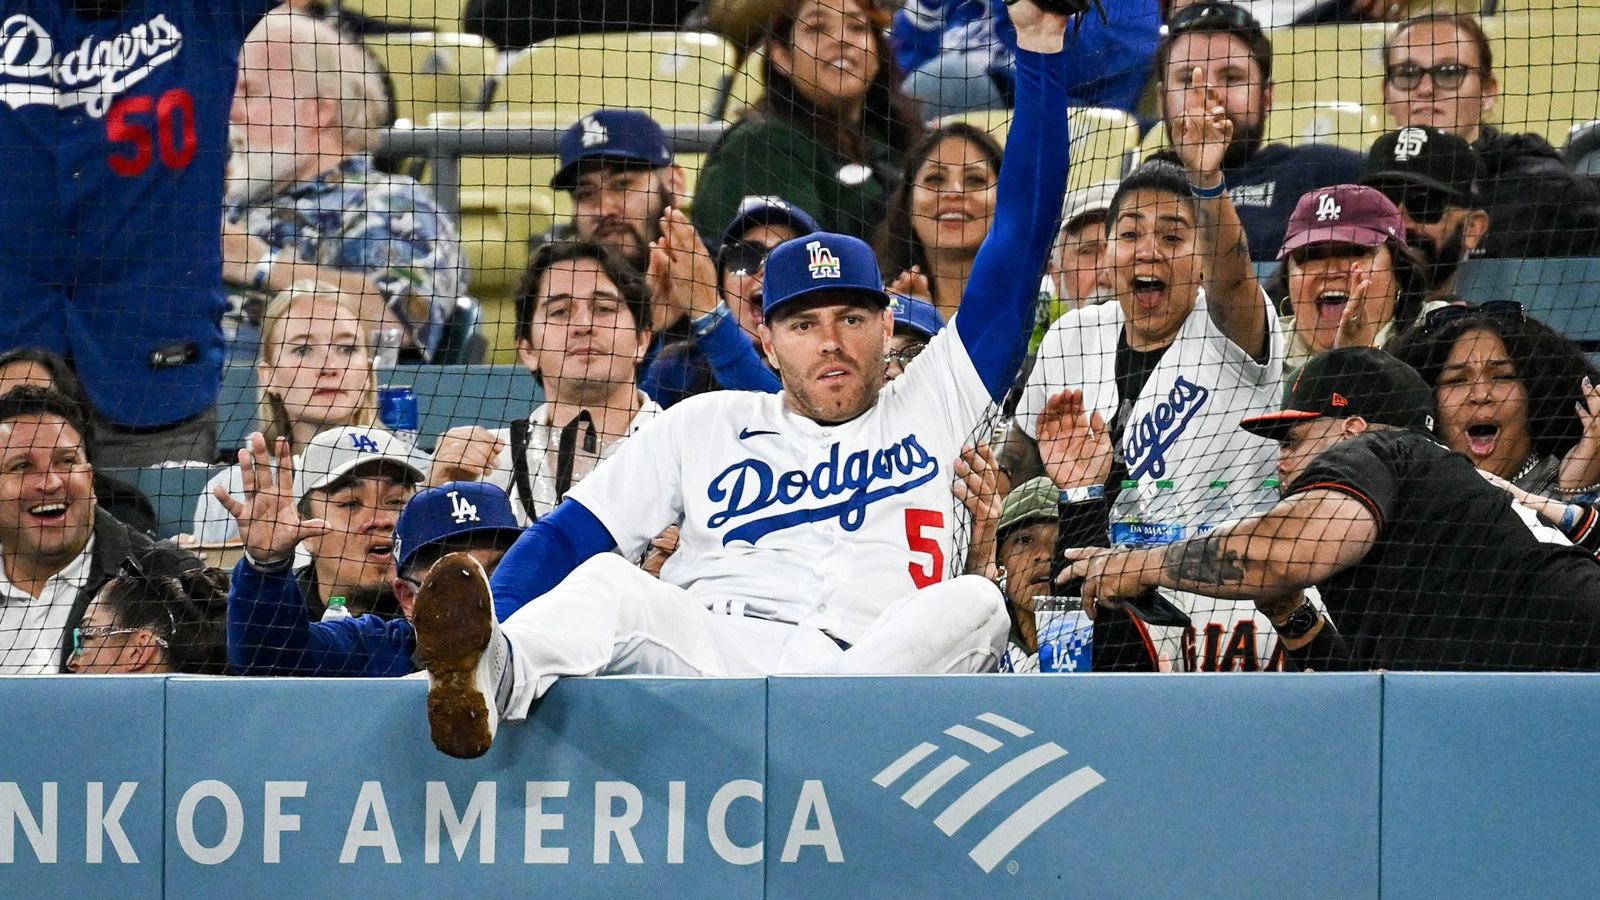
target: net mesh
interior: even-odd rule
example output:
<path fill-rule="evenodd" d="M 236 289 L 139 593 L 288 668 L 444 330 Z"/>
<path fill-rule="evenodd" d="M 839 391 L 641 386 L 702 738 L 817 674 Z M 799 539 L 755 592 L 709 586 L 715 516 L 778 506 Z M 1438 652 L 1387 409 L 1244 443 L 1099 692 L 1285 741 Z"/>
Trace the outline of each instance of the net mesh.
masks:
<path fill-rule="evenodd" d="M 305 635 L 342 611 L 402 619 L 441 543 L 504 550 L 504 534 L 462 536 L 490 507 L 447 493 L 437 517 L 395 530 L 405 504 L 430 483 L 485 481 L 502 490 L 518 527 L 539 520 L 672 406 L 717 389 L 784 395 L 769 404 L 830 436 L 779 435 L 773 452 L 719 440 L 765 431 L 713 400 L 666 457 L 619 460 L 640 500 L 611 530 L 660 519 L 661 533 L 621 548 L 648 571 L 680 587 L 719 577 L 730 541 L 787 562 L 811 552 L 775 528 L 731 539 L 703 517 L 748 501 L 790 511 L 800 532 L 833 535 L 826 557 L 879 560 L 853 602 L 880 613 L 902 594 L 971 573 L 1002 585 L 1011 625 L 1001 669 L 1207 671 L 1345 668 L 1592 669 L 1600 576 L 1592 554 L 1600 479 L 1600 261 L 1600 8 L 1586 3 L 1262 0 L 1235 4 L 1107 0 L 1069 26 L 1058 85 L 1026 77 L 1038 9 L 995 2 L 830 0 L 346 0 L 338 2 L 82 0 L 25 6 L 0 25 L 0 156 L 21 178 L 0 204 L 0 271 L 10 314 L 0 329 L 0 393 L 28 384 L 56 391 L 0 399 L 0 673 L 159 670 L 401 675 L 410 657 L 318 656 Z M 893 335 L 860 330 L 857 316 L 780 334 L 764 316 L 764 263 L 774 246 L 816 230 L 865 240 L 895 301 Z M 1019 150 L 1018 173 L 1065 149 L 1071 165 L 1043 264 L 1019 232 L 989 242 L 1001 264 L 974 278 L 979 248 L 1008 211 L 1000 179 L 1015 109 L 1043 89 L 1071 138 Z M 985 349 L 915 361 L 947 320 L 983 293 L 1027 298 L 1026 325 Z M 846 645 L 861 635 L 827 617 L 821 565 L 781 598 L 777 619 L 817 624 Z M 903 502 L 931 433 L 959 431 L 930 463 L 939 492 Z M 798 264 L 815 280 L 842 264 L 829 243 Z M 1247 432 L 1239 422 L 1287 408 L 1300 418 Z M 219 584 L 247 549 L 253 560 L 229 598 Z M 1099 596 L 1090 628 L 1069 598 Z M 879 414 L 900 430 L 850 427 Z M 429 545 L 405 566 L 407 539 Z"/>

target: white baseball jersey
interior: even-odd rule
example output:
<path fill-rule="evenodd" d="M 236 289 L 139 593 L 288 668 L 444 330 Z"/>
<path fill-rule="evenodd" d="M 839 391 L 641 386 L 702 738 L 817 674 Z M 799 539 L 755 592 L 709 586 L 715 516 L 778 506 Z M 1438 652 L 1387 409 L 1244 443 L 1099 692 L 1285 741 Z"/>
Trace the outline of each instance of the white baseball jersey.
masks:
<path fill-rule="evenodd" d="M 1224 334 L 1211 318 L 1203 290 L 1173 343 L 1161 357 L 1127 415 L 1118 451 L 1132 480 L 1171 480 L 1190 517 L 1198 513 L 1206 489 L 1213 480 L 1227 480 L 1242 509 L 1262 480 L 1275 475 L 1277 444 L 1239 429 L 1241 419 L 1276 411 L 1281 408 L 1281 383 L 1286 347 L 1275 312 L 1264 295 L 1262 301 L 1267 313 L 1269 352 L 1266 364 L 1259 363 Z M 1016 423 L 1037 441 L 1037 418 L 1049 397 L 1067 388 L 1083 389 L 1086 409 L 1098 411 L 1110 424 L 1122 403 L 1115 377 L 1116 351 L 1125 320 L 1120 303 L 1109 302 L 1068 312 L 1051 326 L 1041 345 L 1033 371 L 1017 406 Z M 1193 636 L 1180 629 L 1149 628 L 1150 645 L 1163 668 L 1207 670 L 1209 660 L 1235 668 L 1252 668 L 1249 651 L 1263 668 L 1276 650 L 1276 631 L 1253 605 L 1177 592 L 1163 592 L 1195 620 Z M 1255 640 L 1250 649 L 1234 642 Z"/>
<path fill-rule="evenodd" d="M 568 493 L 604 523 L 624 555 L 635 558 L 664 527 L 681 521 L 679 548 L 662 569 L 662 581 L 682 587 L 712 608 L 811 626 L 852 644 L 897 599 L 947 578 L 961 566 L 956 558 L 956 506 L 951 465 L 993 401 L 953 327 L 936 336 L 904 375 L 884 388 L 873 407 L 851 422 L 825 426 L 788 410 L 782 393 L 716 392 L 684 399 L 624 443 L 614 456 Z"/>

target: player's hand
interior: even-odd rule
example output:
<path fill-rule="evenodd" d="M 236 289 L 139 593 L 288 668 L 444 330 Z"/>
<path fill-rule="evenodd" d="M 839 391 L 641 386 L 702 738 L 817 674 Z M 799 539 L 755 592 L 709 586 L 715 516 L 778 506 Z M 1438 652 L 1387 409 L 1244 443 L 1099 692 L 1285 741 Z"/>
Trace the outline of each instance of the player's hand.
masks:
<path fill-rule="evenodd" d="M 1039 416 L 1037 426 L 1039 452 L 1045 471 L 1059 489 L 1067 489 L 1104 484 L 1110 473 L 1112 465 L 1112 446 L 1103 417 L 1097 411 L 1086 414 L 1082 390 L 1068 389 L 1050 397 Z"/>
<path fill-rule="evenodd" d="M 238 457 L 244 488 L 244 499 L 234 498 L 221 484 L 213 488 L 214 495 L 237 522 L 245 551 L 252 560 L 261 565 L 274 564 L 290 557 L 301 541 L 327 533 L 329 524 L 321 519 L 303 520 L 298 511 L 293 482 L 295 467 L 288 441 L 282 437 L 277 440 L 275 465 L 268 451 L 264 437 L 259 431 L 248 436 L 247 447 L 239 451 Z"/>
<path fill-rule="evenodd" d="M 1071 564 L 1057 577 L 1057 586 L 1082 578 L 1082 608 L 1091 619 L 1097 615 L 1097 606 L 1114 607 L 1119 599 L 1137 597 L 1155 586 L 1159 563 L 1146 552 L 1100 548 L 1074 548 L 1066 550 L 1064 556 Z"/>
<path fill-rule="evenodd" d="M 1583 427 L 1583 434 L 1579 441 L 1563 458 L 1558 479 L 1558 486 L 1567 491 L 1577 491 L 1595 484 L 1600 478 L 1600 387 L 1595 386 L 1589 377 L 1585 375 L 1580 384 L 1581 395 L 1575 406 L 1576 413 Z"/>
<path fill-rule="evenodd" d="M 1182 91 L 1182 104 L 1179 114 L 1169 121 L 1169 137 L 1174 149 L 1184 165 L 1191 184 L 1204 189 L 1216 187 L 1222 180 L 1222 161 L 1233 136 L 1233 123 L 1227 117 L 1220 93 L 1216 87 L 1205 81 L 1203 70 L 1197 67 L 1191 71 L 1191 85 Z"/>
<path fill-rule="evenodd" d="M 1071 18 L 1071 13 L 1093 6 L 1098 9 L 1100 5 L 1099 0 L 1088 2 L 1064 2 L 1060 0 L 1044 0 L 1043 5 L 1032 0 L 1016 0 L 1007 6 L 1007 12 L 1016 30 L 1018 46 L 1031 52 L 1042 53 L 1054 53 L 1060 51 L 1064 45 L 1065 29 Z"/>
<path fill-rule="evenodd" d="M 428 478 L 428 486 L 436 486 L 452 481 L 476 481 L 484 479 L 493 469 L 497 459 L 507 448 L 506 442 L 488 429 L 478 426 L 459 426 L 450 429 L 442 436 L 433 456 Z"/>
<path fill-rule="evenodd" d="M 654 577 L 659 578 L 664 564 L 678 550 L 680 535 L 680 526 L 673 525 L 668 527 L 660 534 L 651 540 L 640 565 L 642 569 Z"/>
<path fill-rule="evenodd" d="M 668 299 L 673 308 L 696 318 L 714 310 L 720 298 L 714 259 L 687 216 L 678 209 L 669 207 L 660 219 L 660 236 L 652 243 L 647 274 L 652 290 Z"/>
<path fill-rule="evenodd" d="M 998 576 L 996 550 L 997 527 L 1008 486 L 990 447 L 986 444 L 966 448 L 955 464 L 954 494 L 973 517 L 973 531 L 968 554 L 967 573 L 982 575 L 992 579 Z"/>
<path fill-rule="evenodd" d="M 1504 479 L 1486 470 L 1479 469 L 1478 474 L 1490 483 L 1508 495 L 1513 501 L 1535 513 L 1538 517 L 1551 526 L 1559 528 L 1560 524 L 1567 512 L 1569 505 L 1558 500 L 1524 490 Z"/>
<path fill-rule="evenodd" d="M 1374 295 L 1370 274 L 1366 266 L 1358 262 L 1352 265 L 1348 275 L 1349 297 L 1343 310 L 1334 343 L 1334 348 L 1353 347 L 1374 347 L 1377 343 L 1377 335 L 1388 322 L 1393 310 L 1392 299 Z"/>
<path fill-rule="evenodd" d="M 932 295 L 930 282 L 919 266 L 914 266 L 901 272 L 888 287 L 889 292 L 905 296 L 918 298 L 932 302 Z"/>

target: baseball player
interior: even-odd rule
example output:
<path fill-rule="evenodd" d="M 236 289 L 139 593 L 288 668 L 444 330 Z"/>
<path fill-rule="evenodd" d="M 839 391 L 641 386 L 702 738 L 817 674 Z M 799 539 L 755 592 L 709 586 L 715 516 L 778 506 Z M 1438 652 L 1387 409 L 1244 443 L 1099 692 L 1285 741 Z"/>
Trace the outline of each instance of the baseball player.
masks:
<path fill-rule="evenodd" d="M 962 311 L 902 378 L 885 387 L 883 358 L 894 323 L 876 260 L 866 243 L 844 235 L 816 232 L 778 245 L 767 260 L 761 345 L 785 384 L 782 393 L 717 392 L 686 399 L 636 434 L 516 542 L 490 581 L 470 559 L 452 554 L 433 566 L 414 608 L 419 654 L 430 675 L 429 714 L 434 744 L 446 754 L 470 759 L 488 751 L 500 718 L 519 719 L 560 676 L 596 674 L 749 675 L 779 672 L 969 672 L 993 669 L 1009 625 L 994 583 L 975 576 L 957 576 L 955 501 L 950 470 L 964 442 L 1010 385 L 1023 354 L 1037 283 L 1054 230 L 1067 172 L 1065 16 L 1044 12 L 1031 0 L 1010 7 L 1019 32 L 1019 88 L 994 228 L 978 256 Z M 630 563 L 665 526 L 682 521 L 679 548 L 656 579 Z"/>
<path fill-rule="evenodd" d="M 7 314 L 0 317 L 0 350 L 37 345 L 71 358 L 100 417 L 101 465 L 149 465 L 171 458 L 211 459 L 215 451 L 214 408 L 223 360 L 220 222 L 229 115 L 238 54 L 246 33 L 276 0 L 11 0 L 0 27 L 0 163 L 12 184 L 29 186 L 0 197 L 0 231 L 8 237 L 0 256 L 0 292 Z"/>
<path fill-rule="evenodd" d="M 1106 510 L 1123 480 L 1133 479 L 1152 492 L 1158 479 L 1174 481 L 1186 525 L 1192 525 L 1212 481 L 1227 480 L 1238 508 L 1253 503 L 1252 492 L 1273 474 L 1274 444 L 1232 427 L 1238 418 L 1275 409 L 1286 349 L 1272 306 L 1256 282 L 1239 217 L 1228 196 L 1220 165 L 1233 130 L 1215 88 L 1197 79 L 1185 108 L 1196 111 L 1173 122 L 1173 144 L 1184 166 L 1150 162 L 1131 173 L 1115 192 L 1108 218 L 1107 266 L 1116 301 L 1070 311 L 1049 328 L 1018 406 L 1013 445 L 1037 441 L 1049 471 L 1075 513 L 1089 506 L 1103 535 Z M 1095 668 L 1252 670 L 1266 667 L 1277 652 L 1271 626 L 1251 605 L 1189 595 L 1171 598 L 1191 616 L 1195 630 L 1153 627 L 1117 614 L 1097 623 Z M 1105 651 L 1113 645 L 1129 648 L 1128 657 Z M 1107 635 L 1108 629 L 1130 629 L 1125 635 Z"/>

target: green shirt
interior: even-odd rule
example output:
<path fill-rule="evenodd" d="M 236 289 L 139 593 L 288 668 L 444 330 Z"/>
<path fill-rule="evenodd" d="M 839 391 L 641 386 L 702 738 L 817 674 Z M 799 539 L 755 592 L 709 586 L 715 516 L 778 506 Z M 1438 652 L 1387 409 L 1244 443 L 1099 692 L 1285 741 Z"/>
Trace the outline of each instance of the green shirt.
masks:
<path fill-rule="evenodd" d="M 810 213 L 824 229 L 869 239 L 884 214 L 889 177 L 900 157 L 876 136 L 869 136 L 871 168 L 851 163 L 793 126 L 770 119 L 752 119 L 736 125 L 710 153 L 699 178 L 692 211 L 694 224 L 703 235 L 719 236 L 734 217 L 744 196 L 776 196 Z"/>

